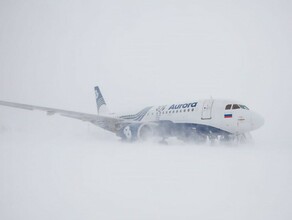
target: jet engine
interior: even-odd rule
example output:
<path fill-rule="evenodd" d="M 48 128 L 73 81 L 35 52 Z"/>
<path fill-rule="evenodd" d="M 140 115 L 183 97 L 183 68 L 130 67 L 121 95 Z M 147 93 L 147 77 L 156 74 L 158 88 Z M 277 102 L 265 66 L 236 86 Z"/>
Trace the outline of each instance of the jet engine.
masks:
<path fill-rule="evenodd" d="M 154 135 L 154 126 L 150 124 L 140 123 L 138 124 L 129 124 L 125 126 L 122 128 L 121 129 L 118 135 L 124 139 L 124 140 L 131 141 L 141 140 L 144 141 L 148 139 Z"/>

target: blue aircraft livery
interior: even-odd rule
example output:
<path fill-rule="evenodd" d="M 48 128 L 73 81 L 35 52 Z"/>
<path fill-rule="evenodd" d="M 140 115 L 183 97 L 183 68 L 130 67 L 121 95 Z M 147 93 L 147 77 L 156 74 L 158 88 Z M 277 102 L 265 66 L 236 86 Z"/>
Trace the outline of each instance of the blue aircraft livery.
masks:
<path fill-rule="evenodd" d="M 196 107 L 197 103 L 198 102 L 192 102 L 194 103 L 189 103 L 174 105 L 176 104 L 171 105 L 168 110 L 171 110 L 184 108 L 194 107 L 192 108 Z"/>

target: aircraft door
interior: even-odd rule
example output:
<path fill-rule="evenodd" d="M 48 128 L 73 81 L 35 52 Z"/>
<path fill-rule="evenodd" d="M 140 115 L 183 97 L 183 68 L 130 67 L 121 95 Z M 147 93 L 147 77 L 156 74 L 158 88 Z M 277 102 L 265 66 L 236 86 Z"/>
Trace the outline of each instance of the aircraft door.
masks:
<path fill-rule="evenodd" d="M 205 100 L 203 103 L 201 118 L 203 120 L 207 120 L 212 118 L 212 108 L 214 100 L 212 99 L 208 99 L 210 100 Z"/>
<path fill-rule="evenodd" d="M 161 112 L 165 109 L 166 106 L 158 106 L 156 109 L 156 121 L 159 121 L 161 116 Z"/>

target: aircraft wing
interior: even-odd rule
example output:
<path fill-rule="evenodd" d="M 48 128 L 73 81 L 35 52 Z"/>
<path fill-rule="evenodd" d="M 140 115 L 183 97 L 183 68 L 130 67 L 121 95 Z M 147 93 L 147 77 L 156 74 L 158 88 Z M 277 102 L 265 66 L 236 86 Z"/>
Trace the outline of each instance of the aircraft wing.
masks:
<path fill-rule="evenodd" d="M 31 105 L 2 101 L 0 101 L 0 105 L 6 106 L 23 109 L 30 110 L 38 110 L 46 112 L 48 116 L 49 115 L 59 114 L 59 115 L 80 120 L 89 122 L 94 124 L 104 129 L 108 130 L 112 132 L 116 132 L 118 127 L 122 124 L 125 123 L 125 120 L 108 116 L 103 116 L 91 114 L 77 112 L 58 109 L 52 108 L 43 107 Z"/>

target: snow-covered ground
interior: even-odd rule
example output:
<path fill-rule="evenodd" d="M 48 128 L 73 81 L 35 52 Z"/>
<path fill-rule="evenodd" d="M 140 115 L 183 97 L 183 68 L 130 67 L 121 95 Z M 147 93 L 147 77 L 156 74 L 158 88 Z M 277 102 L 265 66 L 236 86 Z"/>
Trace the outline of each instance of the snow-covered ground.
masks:
<path fill-rule="evenodd" d="M 59 116 L 48 117 L 42 113 L 9 108 L 0 106 L 0 220 L 79 219 L 103 219 L 107 220 L 126 219 L 220 219 L 225 220 L 245 219 L 265 220 L 271 219 L 292 220 L 292 161 L 291 118 L 292 34 L 291 30 L 292 12 L 291 1 L 280 0 L 276 1 L 256 0 L 228 1 L 149 0 L 145 1 L 123 0 L 65 1 L 61 0 L 41 1 L 30 0 L 20 1 L 0 0 L 0 100 L 10 101 L 89 113 L 96 113 L 93 87 L 99 85 L 110 110 L 114 112 L 126 112 L 143 108 L 150 105 L 167 104 L 212 97 L 237 100 L 265 117 L 265 126 L 252 133 L 255 143 L 251 145 L 231 146 L 202 146 L 186 144 L 171 139 L 168 146 L 151 143 L 121 143 L 118 138 L 107 132 L 86 123 Z"/>
<path fill-rule="evenodd" d="M 202 146 L 178 143 L 174 140 L 170 140 L 169 146 L 150 143 L 138 143 L 132 144 L 122 143 L 112 135 L 92 126 L 85 125 L 80 122 L 72 123 L 57 117 L 58 122 L 52 122 L 47 126 L 39 129 L 33 128 L 29 125 L 19 125 L 25 130 L 1 129 L 0 148 L 0 195 L 1 219 L 196 219 L 289 219 L 292 215 L 291 207 L 292 187 L 292 168 L 291 164 L 292 152 L 291 145 L 283 143 L 276 144 L 258 143 L 253 145 L 231 146 Z M 62 130 L 64 122 L 70 123 L 70 129 Z M 39 116 L 37 120 L 45 120 L 47 116 Z"/>

